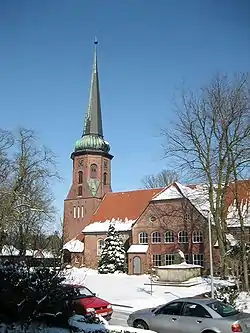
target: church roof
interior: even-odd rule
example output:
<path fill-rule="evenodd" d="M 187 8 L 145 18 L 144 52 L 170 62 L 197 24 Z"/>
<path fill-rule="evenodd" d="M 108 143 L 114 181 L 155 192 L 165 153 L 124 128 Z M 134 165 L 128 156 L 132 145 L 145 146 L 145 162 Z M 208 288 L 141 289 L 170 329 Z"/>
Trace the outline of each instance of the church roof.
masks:
<path fill-rule="evenodd" d="M 135 220 L 140 216 L 154 196 L 161 192 L 162 188 L 157 189 L 145 189 L 132 191 L 120 192 L 115 192 L 107 193 L 104 198 L 102 202 L 95 213 L 92 217 L 90 223 L 99 222 L 104 222 L 112 219 L 127 222 Z"/>

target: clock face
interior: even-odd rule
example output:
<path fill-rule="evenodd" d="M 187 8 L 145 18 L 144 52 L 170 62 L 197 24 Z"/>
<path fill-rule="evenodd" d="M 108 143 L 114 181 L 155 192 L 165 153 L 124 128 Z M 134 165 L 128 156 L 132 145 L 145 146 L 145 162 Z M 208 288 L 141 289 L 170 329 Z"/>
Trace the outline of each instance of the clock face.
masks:
<path fill-rule="evenodd" d="M 79 159 L 78 162 L 78 167 L 83 167 L 83 159 Z"/>

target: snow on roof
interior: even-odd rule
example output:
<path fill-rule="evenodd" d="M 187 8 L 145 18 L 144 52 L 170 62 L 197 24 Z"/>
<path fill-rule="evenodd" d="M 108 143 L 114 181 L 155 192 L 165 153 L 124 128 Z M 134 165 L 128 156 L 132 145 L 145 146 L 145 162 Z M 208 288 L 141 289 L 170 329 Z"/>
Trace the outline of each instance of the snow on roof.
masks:
<path fill-rule="evenodd" d="M 71 240 L 65 244 L 64 243 L 63 249 L 73 253 L 79 253 L 83 252 L 84 248 L 84 243 L 74 238 L 74 239 Z"/>
<path fill-rule="evenodd" d="M 1 255 L 4 256 L 15 256 L 19 255 L 19 251 L 13 246 L 11 245 L 7 246 L 9 245 L 4 245 L 2 248 Z"/>
<path fill-rule="evenodd" d="M 146 253 L 148 249 L 148 245 L 136 244 L 132 244 L 134 245 L 131 245 L 127 252 L 128 253 Z"/>
<path fill-rule="evenodd" d="M 131 230 L 132 226 L 135 222 L 137 220 L 129 220 L 127 219 L 123 220 L 117 219 L 113 219 L 111 220 L 107 220 L 104 222 L 95 222 L 88 225 L 84 228 L 82 232 L 85 233 L 97 233 L 104 232 L 104 233 L 108 232 L 108 230 L 111 222 L 112 223 L 113 223 L 115 227 L 115 230 L 119 232 L 127 231 Z"/>
<path fill-rule="evenodd" d="M 172 199 L 178 199 L 183 197 L 182 195 L 174 184 L 171 185 L 155 196 L 152 200 L 153 201 L 163 200 Z"/>
<path fill-rule="evenodd" d="M 240 219 L 238 211 L 236 207 L 236 205 L 235 200 L 228 208 L 227 223 L 228 227 L 240 227 Z M 244 202 L 242 199 L 241 204 L 240 211 L 241 211 L 244 221 L 244 226 L 250 226 L 250 202 L 245 200 Z"/>
<path fill-rule="evenodd" d="M 182 198 L 184 197 L 188 199 L 196 208 L 203 216 L 207 218 L 210 205 L 209 206 L 208 190 L 208 186 L 206 185 L 197 185 L 193 187 L 183 185 L 177 182 L 175 182 L 175 183 L 171 185 L 164 190 L 159 194 L 155 196 L 153 200 L 155 201 L 159 200 L 176 199 Z"/>

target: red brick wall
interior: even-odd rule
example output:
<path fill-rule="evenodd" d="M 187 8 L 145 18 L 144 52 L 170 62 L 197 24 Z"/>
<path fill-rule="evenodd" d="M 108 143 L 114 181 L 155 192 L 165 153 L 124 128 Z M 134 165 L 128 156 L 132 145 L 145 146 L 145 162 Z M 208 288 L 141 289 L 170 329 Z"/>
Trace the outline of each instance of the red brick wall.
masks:
<path fill-rule="evenodd" d="M 149 237 L 149 248 L 147 254 L 146 262 L 144 266 L 145 271 L 143 272 L 149 271 L 152 264 L 152 258 L 153 254 L 162 254 L 175 253 L 178 249 L 182 250 L 185 254 L 189 254 L 191 260 L 193 254 L 204 254 L 204 266 L 209 267 L 208 223 L 193 206 L 186 199 L 180 199 L 178 200 L 171 200 L 163 202 L 151 202 L 146 210 L 139 219 L 133 228 L 132 233 L 132 240 L 133 244 L 139 244 L 139 234 L 142 232 L 147 232 Z M 192 241 L 192 232 L 195 231 L 202 231 L 203 235 L 203 243 L 194 244 Z M 188 232 L 188 243 L 184 244 L 178 243 L 178 232 L 184 230 Z M 161 244 L 152 244 L 151 237 L 151 233 L 156 231 L 160 232 L 162 236 Z M 164 243 L 164 233 L 167 231 L 174 231 L 174 243 Z M 214 248 L 214 261 L 218 261 L 216 251 Z M 213 245 L 217 239 L 213 236 Z M 152 221 L 152 217 L 154 217 L 155 221 Z"/>
<path fill-rule="evenodd" d="M 111 191 L 111 159 L 107 156 L 86 154 L 81 156 L 75 156 L 73 160 L 73 167 L 72 184 L 67 197 L 64 203 L 64 242 L 65 242 L 73 238 L 88 224 L 90 219 L 100 203 L 103 197 L 106 193 Z M 89 188 L 88 181 L 91 175 L 91 165 L 96 163 L 97 167 L 96 179 L 100 181 L 99 187 L 95 197 L 94 198 Z M 79 184 L 79 171 L 81 171 L 83 175 L 83 179 L 81 184 Z M 107 183 L 103 184 L 104 173 L 107 173 Z M 82 186 L 82 196 L 78 195 L 79 186 Z M 76 218 L 74 212 L 74 207 L 76 207 Z M 78 216 L 78 206 L 80 210 L 79 217 Z"/>

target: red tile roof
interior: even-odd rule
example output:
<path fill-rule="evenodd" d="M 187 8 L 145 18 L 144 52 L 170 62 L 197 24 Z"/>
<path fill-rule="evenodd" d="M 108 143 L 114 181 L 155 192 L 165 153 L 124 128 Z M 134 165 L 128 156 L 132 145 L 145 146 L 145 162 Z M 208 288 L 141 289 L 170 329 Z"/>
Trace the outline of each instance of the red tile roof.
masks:
<path fill-rule="evenodd" d="M 130 220 L 135 220 L 140 216 L 154 196 L 162 190 L 162 188 L 157 189 L 145 189 L 132 191 L 122 192 L 115 192 L 107 193 L 104 198 L 94 215 L 92 217 L 90 223 L 97 222 L 103 222 L 107 220 L 111 220 L 112 218 L 117 219 L 125 220 L 126 218 Z"/>
<path fill-rule="evenodd" d="M 235 183 L 230 183 L 228 187 L 226 198 L 227 206 L 229 206 L 234 203 L 236 192 L 237 190 L 239 202 L 241 203 L 243 202 L 244 203 L 250 200 L 250 179 L 247 180 L 245 180 L 237 181 L 237 186 L 236 188 Z"/>

